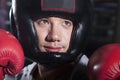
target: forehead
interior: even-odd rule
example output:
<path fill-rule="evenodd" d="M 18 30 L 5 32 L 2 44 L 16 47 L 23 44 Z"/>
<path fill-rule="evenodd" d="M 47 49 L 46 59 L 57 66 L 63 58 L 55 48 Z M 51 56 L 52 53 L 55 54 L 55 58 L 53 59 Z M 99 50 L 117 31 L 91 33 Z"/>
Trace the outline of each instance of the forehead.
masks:
<path fill-rule="evenodd" d="M 41 9 L 44 11 L 60 11 L 69 12 L 73 12 L 74 14 L 75 8 L 75 0 L 41 0 Z"/>
<path fill-rule="evenodd" d="M 68 21 L 73 22 L 71 20 L 63 18 L 57 17 L 42 17 L 44 18 L 39 18 L 41 19 L 45 20 L 43 19 L 47 20 L 46 19 L 53 21 Z"/>
<path fill-rule="evenodd" d="M 33 22 L 34 21 L 41 19 L 45 19 L 56 20 L 64 20 L 71 21 L 73 24 L 74 20 L 73 19 L 67 18 L 63 16 L 55 15 L 50 15 L 52 16 L 48 15 L 50 16 L 41 16 L 32 18 Z"/>

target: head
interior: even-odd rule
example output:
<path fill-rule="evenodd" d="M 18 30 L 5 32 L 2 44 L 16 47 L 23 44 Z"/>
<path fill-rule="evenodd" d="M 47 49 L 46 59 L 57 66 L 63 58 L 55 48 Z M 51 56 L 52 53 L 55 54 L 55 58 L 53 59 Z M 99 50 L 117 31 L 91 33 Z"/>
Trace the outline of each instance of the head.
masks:
<path fill-rule="evenodd" d="M 20 41 L 23 47 L 25 52 L 25 56 L 30 59 L 44 65 L 54 65 L 68 63 L 74 61 L 75 61 L 78 56 L 82 55 L 81 51 L 82 52 L 86 35 L 87 31 L 87 30 L 91 25 L 91 2 L 88 0 L 13 0 L 12 3 L 11 12 L 10 10 L 11 27 L 12 31 L 14 34 Z"/>

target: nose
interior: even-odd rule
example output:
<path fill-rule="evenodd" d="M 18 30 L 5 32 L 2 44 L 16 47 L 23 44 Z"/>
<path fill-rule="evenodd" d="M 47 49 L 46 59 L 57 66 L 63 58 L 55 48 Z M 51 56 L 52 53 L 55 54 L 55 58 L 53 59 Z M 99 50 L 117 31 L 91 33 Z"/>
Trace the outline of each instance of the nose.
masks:
<path fill-rule="evenodd" d="M 56 25 L 52 25 L 51 29 L 49 31 L 47 38 L 47 40 L 53 42 L 58 41 L 59 43 L 60 39 L 60 35 L 61 33 L 60 28 L 57 28 L 60 26 Z"/>

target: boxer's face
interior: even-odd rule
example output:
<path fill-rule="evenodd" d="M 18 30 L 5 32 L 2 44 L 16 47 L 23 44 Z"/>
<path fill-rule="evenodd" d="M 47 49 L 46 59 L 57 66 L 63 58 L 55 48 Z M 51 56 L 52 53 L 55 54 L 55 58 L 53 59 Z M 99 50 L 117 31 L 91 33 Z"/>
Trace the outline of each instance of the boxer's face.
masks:
<path fill-rule="evenodd" d="M 35 28 L 37 32 L 38 40 L 39 40 L 38 43 L 39 43 L 38 45 L 41 52 L 66 52 L 68 50 L 70 42 L 72 32 L 73 28 L 73 24 L 72 21 L 66 19 L 55 17 L 48 17 L 46 18 L 42 18 L 38 19 L 34 22 Z"/>

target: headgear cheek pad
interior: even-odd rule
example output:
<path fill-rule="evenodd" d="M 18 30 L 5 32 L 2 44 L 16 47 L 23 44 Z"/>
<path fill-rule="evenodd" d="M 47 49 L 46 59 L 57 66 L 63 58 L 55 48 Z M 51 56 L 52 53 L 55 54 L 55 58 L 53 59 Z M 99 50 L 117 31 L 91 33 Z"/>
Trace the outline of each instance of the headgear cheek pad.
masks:
<path fill-rule="evenodd" d="M 77 57 L 82 55 L 81 51 L 82 52 L 85 39 L 87 30 L 91 25 L 91 16 L 92 6 L 90 1 L 88 0 L 12 0 L 12 5 L 10 13 L 11 25 L 12 32 L 13 32 L 15 36 L 19 39 L 23 47 L 25 52 L 25 56 L 30 59 L 34 61 L 38 62 L 41 64 L 61 64 L 70 62 L 75 60 Z M 74 24 L 74 29 L 72 33 L 72 37 L 71 39 L 70 46 L 67 52 L 63 54 L 59 53 L 55 53 L 41 52 L 38 47 L 38 40 L 35 28 L 34 27 L 33 21 L 38 18 L 41 17 L 49 17 L 52 16 L 61 17 L 63 18 L 72 20 Z"/>

